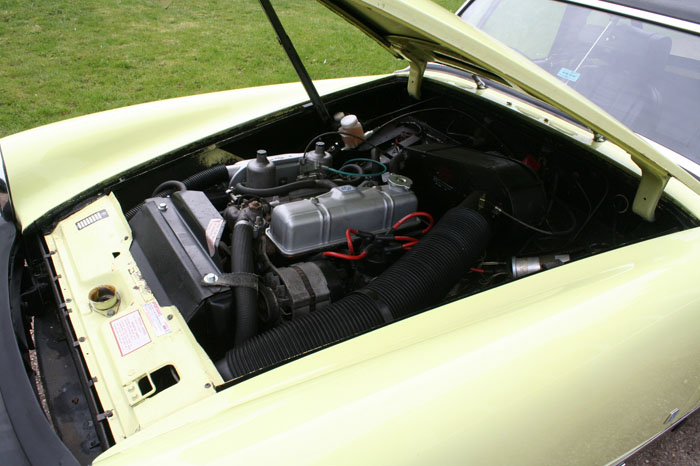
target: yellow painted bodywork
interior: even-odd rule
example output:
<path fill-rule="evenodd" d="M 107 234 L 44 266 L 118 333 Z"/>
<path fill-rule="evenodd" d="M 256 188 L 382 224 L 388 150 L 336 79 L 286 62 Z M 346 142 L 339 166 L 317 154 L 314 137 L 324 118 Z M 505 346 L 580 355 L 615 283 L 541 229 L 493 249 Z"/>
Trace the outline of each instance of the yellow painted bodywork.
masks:
<path fill-rule="evenodd" d="M 700 255 L 700 228 L 676 233 L 575 262 L 424 313 L 310 355 L 216 393 L 213 387 L 223 382 L 174 307 L 162 311 L 173 316 L 171 335 L 155 336 L 141 306 L 154 301 L 128 251 L 132 235 L 113 196 L 105 196 L 66 219 L 46 238 L 64 297 L 70 300 L 70 319 L 84 355 L 103 407 L 114 414 L 108 421 L 118 443 L 95 461 L 94 465 L 171 464 L 534 464 L 600 464 L 629 452 L 666 427 L 663 422 L 673 409 L 681 409 L 678 418 L 700 404 L 700 292 L 687 286 L 687 277 L 695 275 Z M 609 142 L 594 143 L 586 130 L 492 89 L 478 90 L 472 81 L 430 71 L 425 78 L 488 99 L 579 142 L 633 174 L 641 173 L 626 151 Z M 108 323 L 136 309 L 151 333 L 151 343 L 122 358 Z M 182 381 L 162 392 L 135 402 L 129 398 L 134 381 L 167 364 L 175 365 Z M 123 308 L 111 319 L 92 311 L 86 300 L 90 288 L 111 283 L 120 291 Z M 692 216 L 700 218 L 700 197 L 677 180 L 671 178 L 665 193 Z M 105 208 L 111 216 L 78 231 L 75 223 Z"/>
<path fill-rule="evenodd" d="M 630 451 L 666 427 L 663 422 L 674 408 L 686 414 L 700 403 L 700 292 L 687 286 L 687 277 L 695 275 L 700 254 L 700 228 L 677 233 L 581 260 L 424 313 L 313 354 L 216 393 L 212 386 L 223 382 L 174 307 L 162 311 L 173 316 L 173 333 L 160 337 L 151 332 L 151 343 L 122 358 L 108 323 L 136 309 L 143 316 L 142 305 L 154 301 L 128 251 L 132 235 L 115 198 L 106 195 L 63 221 L 46 238 L 64 298 L 69 299 L 69 314 L 91 375 L 104 409 L 114 412 L 109 421 L 118 443 L 95 461 L 96 465 L 167 464 L 423 464 L 430 463 L 515 464 L 558 464 L 602 463 Z M 472 81 L 430 71 L 425 78 L 488 99 L 579 142 L 632 173 L 640 174 L 629 154 L 610 142 L 594 143 L 586 130 L 492 89 L 478 90 Z M 174 386 L 135 403 L 128 398 L 134 381 L 166 364 L 175 365 L 182 380 Z M 90 288 L 112 283 L 121 294 L 123 307 L 110 319 L 91 310 L 86 298 Z M 671 179 L 665 192 L 691 216 L 700 217 L 700 197 L 677 180 Z M 105 208 L 110 216 L 78 231 L 75 223 Z"/>
<path fill-rule="evenodd" d="M 215 394 L 214 387 L 223 381 L 209 358 L 196 342 L 187 324 L 175 307 L 162 307 L 161 312 L 169 333 L 159 334 L 144 307 L 156 302 L 129 251 L 132 239 L 130 229 L 114 196 L 110 195 L 99 199 L 59 223 L 55 230 L 45 238 L 59 281 L 69 319 L 104 411 L 111 414 L 107 417 L 114 439 L 118 442 L 193 403 Z M 119 344 L 111 323 L 134 312 L 138 313 L 150 342 L 123 355 Z M 161 368 L 172 364 L 179 376 L 179 382 L 152 396 L 139 390 L 138 381 Z M 121 300 L 116 313 L 110 317 L 96 311 L 90 304 L 89 296 L 91 289 L 108 284 L 115 288 Z M 79 229 L 79 222 L 102 211 L 106 212 L 106 217 Z"/>
<path fill-rule="evenodd" d="M 256 118 L 278 113 L 287 108 L 306 102 L 308 98 L 301 84 L 291 83 L 272 86 L 236 90 L 168 100 L 122 108 L 59 122 L 19 133 L 0 139 L 0 146 L 8 175 L 11 198 L 20 226 L 24 229 L 50 210 L 66 202 L 102 181 L 113 179 L 122 173 L 206 137 L 214 135 Z M 316 83 L 321 95 L 380 78 L 376 76 L 322 81 Z"/>
<path fill-rule="evenodd" d="M 663 422 L 674 408 L 684 413 L 697 405 L 700 382 L 700 338 L 700 292 L 686 284 L 696 273 L 700 249 L 700 229 L 693 229 L 631 246 L 569 264 L 427 312 L 320 351 L 229 388 L 180 411 L 138 433 L 99 456 L 94 465 L 181 464 L 481 464 L 555 465 L 602 464 L 632 449 L 664 428 Z"/>
<path fill-rule="evenodd" d="M 168 464 L 376 464 L 472 463 L 477 464 L 558 464 L 603 463 L 632 450 L 666 427 L 663 422 L 674 408 L 686 414 L 700 403 L 700 341 L 696 337 L 700 322 L 700 293 L 686 285 L 700 261 L 700 228 L 659 238 L 572 263 L 430 311 L 313 354 L 221 391 L 204 388 L 208 380 L 216 386 L 222 382 L 173 307 L 163 310 L 174 315 L 180 338 L 143 357 L 152 343 L 134 352 L 135 357 L 123 360 L 105 328 L 109 319 L 86 310 L 86 292 L 110 276 L 119 289 L 133 282 L 143 290 L 126 299 L 142 305 L 153 298 L 143 287 L 128 251 L 130 232 L 113 197 L 104 197 L 65 220 L 47 239 L 65 297 L 75 303 L 70 317 L 78 336 L 89 335 L 81 345 L 103 406 L 115 413 L 109 421 L 119 443 L 96 459 L 95 465 Z M 632 173 L 641 173 L 628 154 L 611 142 L 594 143 L 586 130 L 492 89 L 478 90 L 471 81 L 430 71 L 426 78 L 481 96 L 578 141 Z M 190 373 L 192 384 L 172 387 L 133 406 L 128 399 L 128 388 L 135 379 L 165 364 L 175 365 L 183 379 Z M 700 218 L 700 197 L 677 180 L 671 178 L 665 192 L 690 215 Z M 112 209 L 115 219 L 108 224 L 104 219 L 81 231 L 93 229 L 85 246 L 74 228 L 76 222 L 102 208 Z M 176 388 L 192 390 L 185 396 Z M 173 361 L 174 354 L 188 361 Z M 122 253 L 114 260 L 113 249 Z"/>

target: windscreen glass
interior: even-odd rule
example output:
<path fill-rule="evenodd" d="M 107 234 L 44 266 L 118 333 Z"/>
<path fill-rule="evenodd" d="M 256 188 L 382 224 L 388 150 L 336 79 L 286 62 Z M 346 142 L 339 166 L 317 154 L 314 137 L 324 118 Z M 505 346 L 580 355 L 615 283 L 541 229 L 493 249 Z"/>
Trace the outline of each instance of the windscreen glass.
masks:
<path fill-rule="evenodd" d="M 463 20 L 481 29 L 516 50 L 601 107 L 634 131 L 695 161 L 700 163 L 700 114 L 694 104 L 700 101 L 700 37 L 689 33 L 598 10 L 551 0 L 474 0 L 460 15 Z"/>

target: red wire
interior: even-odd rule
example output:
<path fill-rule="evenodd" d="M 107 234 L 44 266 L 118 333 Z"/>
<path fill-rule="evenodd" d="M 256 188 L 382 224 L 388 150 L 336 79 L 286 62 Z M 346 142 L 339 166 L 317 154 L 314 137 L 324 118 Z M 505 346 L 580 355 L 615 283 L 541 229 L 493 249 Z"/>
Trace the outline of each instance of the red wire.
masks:
<path fill-rule="evenodd" d="M 418 243 L 419 240 L 415 238 L 407 236 L 394 236 L 393 240 L 400 241 L 407 241 L 402 246 L 403 249 L 410 250 L 412 246 L 413 246 Z"/>
<path fill-rule="evenodd" d="M 394 230 L 398 229 L 400 226 L 408 220 L 415 217 L 424 217 L 428 219 L 429 225 L 420 233 L 424 234 L 428 232 L 432 227 L 434 225 L 434 221 L 433 216 L 426 212 L 415 212 L 410 214 L 409 214 L 404 217 L 395 223 L 392 228 Z"/>
<path fill-rule="evenodd" d="M 355 255 L 355 251 L 354 246 L 352 242 L 351 234 L 357 234 L 359 230 L 347 228 L 345 234 L 346 238 L 348 247 L 350 254 L 347 254 L 329 251 L 323 253 L 322 255 L 326 257 L 333 257 L 348 260 L 359 260 L 367 256 L 367 252 L 365 251 L 358 255 Z"/>
<path fill-rule="evenodd" d="M 349 229 L 346 229 L 346 238 L 349 252 L 353 255 L 355 254 L 355 251 L 353 243 L 352 244 L 351 234 L 357 234 L 359 230 L 347 228 Z"/>
<path fill-rule="evenodd" d="M 485 270 L 483 269 L 473 267 L 469 269 L 471 270 L 470 271 L 478 273 L 485 273 Z"/>
<path fill-rule="evenodd" d="M 355 255 L 355 249 L 353 244 L 351 235 L 359 232 L 355 229 L 348 228 L 345 233 L 349 254 L 340 253 L 331 251 L 327 251 L 322 254 L 325 257 L 333 257 L 346 260 L 358 260 L 363 259 L 367 254 L 366 250 L 358 255 Z M 393 230 L 397 228 L 403 223 L 411 218 L 418 216 L 429 218 L 429 226 L 421 233 L 426 233 L 433 225 L 433 219 L 430 214 L 423 212 L 416 212 L 406 216 L 398 221 L 393 227 Z M 419 239 L 409 236 L 394 236 L 393 240 L 406 242 L 402 246 L 403 249 L 410 250 L 412 246 L 418 243 Z"/>
<path fill-rule="evenodd" d="M 367 254 L 367 252 L 365 251 L 358 255 L 350 255 L 329 251 L 323 252 L 323 256 L 328 257 L 333 257 L 348 260 L 359 260 L 364 258 Z"/>

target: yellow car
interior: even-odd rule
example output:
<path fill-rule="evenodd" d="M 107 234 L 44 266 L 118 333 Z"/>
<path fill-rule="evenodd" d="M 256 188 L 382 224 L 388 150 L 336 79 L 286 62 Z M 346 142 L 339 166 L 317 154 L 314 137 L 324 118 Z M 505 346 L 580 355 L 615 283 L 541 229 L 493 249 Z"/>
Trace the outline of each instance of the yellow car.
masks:
<path fill-rule="evenodd" d="M 425 0 L 318 0 L 409 64 L 393 75 L 311 81 L 268 0 L 259 1 L 300 76 L 300 82 L 245 89 L 137 105 L 47 125 L 0 139 L 3 164 L 0 233 L 0 390 L 1 464 L 121 465 L 186 464 L 498 464 L 541 465 L 618 464 L 700 406 L 700 289 L 696 284 L 700 262 L 700 128 L 694 103 L 700 100 L 700 8 L 663 1 L 541 0 L 471 0 L 455 15 Z M 35 395 L 33 372 L 38 371 L 50 424 Z"/>

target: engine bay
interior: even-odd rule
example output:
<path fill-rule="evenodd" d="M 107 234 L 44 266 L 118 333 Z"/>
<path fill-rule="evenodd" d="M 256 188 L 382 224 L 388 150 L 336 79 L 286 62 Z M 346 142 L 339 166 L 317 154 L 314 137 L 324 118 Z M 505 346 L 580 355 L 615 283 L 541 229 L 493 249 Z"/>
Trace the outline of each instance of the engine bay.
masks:
<path fill-rule="evenodd" d="M 150 198 L 127 214 L 134 238 L 132 253 L 160 304 L 177 306 L 199 342 L 215 363 L 224 380 L 247 376 L 311 351 L 434 306 L 604 251 L 625 240 L 631 195 L 624 191 L 612 193 L 608 173 L 581 165 L 561 165 L 560 155 L 545 148 L 518 156 L 485 125 L 471 135 L 455 131 L 473 122 L 473 116 L 447 105 L 396 113 L 365 132 L 357 115 L 336 114 L 336 132 L 325 132 L 311 138 L 302 152 L 273 154 L 261 147 L 253 157 L 227 167 L 214 167 L 181 182 L 168 180 L 157 187 Z M 432 229 L 459 210 L 469 218 L 441 235 L 461 235 L 467 239 L 441 238 Z M 192 190 L 203 178 L 219 181 L 218 192 Z M 365 320 L 348 331 L 336 321 L 353 324 L 356 317 Z M 432 257 L 440 260 L 428 274 L 423 270 Z M 353 315 L 363 308 L 371 317 Z M 443 258 L 435 251 L 451 251 Z M 445 115 L 452 119 L 445 128 Z M 648 226 L 639 221 L 635 228 Z"/>
<path fill-rule="evenodd" d="M 631 211 L 637 180 L 619 167 L 591 154 L 589 149 L 523 117 L 490 104 L 450 95 L 442 88 L 425 83 L 426 98 L 417 102 L 405 95 L 404 83 L 389 82 L 332 100 L 329 106 L 336 110 L 332 131 L 314 121 L 309 108 L 199 143 L 169 161 L 127 177 L 81 205 L 44 234 L 45 246 L 59 307 L 76 309 L 65 313 L 64 326 L 76 341 L 100 338 L 99 348 L 79 343 L 89 373 L 115 366 L 114 379 L 96 381 L 94 391 L 114 435 L 111 442 L 122 440 L 164 414 L 156 401 L 175 386 L 190 390 L 169 399 L 171 410 L 309 353 L 416 314 L 519 279 L 636 242 L 688 228 L 698 223 L 668 198 L 661 199 L 655 222 L 646 222 Z M 140 348 L 157 347 L 146 362 L 137 358 Z"/>

